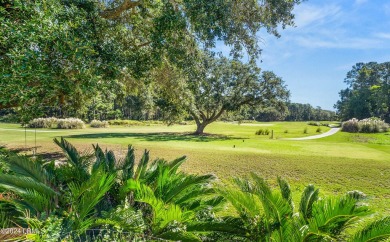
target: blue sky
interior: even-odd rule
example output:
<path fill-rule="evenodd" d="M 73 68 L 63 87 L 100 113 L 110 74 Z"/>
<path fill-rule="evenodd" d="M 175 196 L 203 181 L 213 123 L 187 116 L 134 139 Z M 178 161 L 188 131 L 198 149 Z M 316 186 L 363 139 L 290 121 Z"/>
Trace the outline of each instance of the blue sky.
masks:
<path fill-rule="evenodd" d="M 259 66 L 264 70 L 271 70 L 283 79 L 291 92 L 291 102 L 308 103 L 314 106 L 319 106 L 324 109 L 333 110 L 333 106 L 339 98 L 338 92 L 346 87 L 344 80 L 347 72 L 352 69 L 353 65 L 359 62 L 368 62 L 372 61 L 381 62 L 390 61 L 390 1 L 378 0 L 309 0 L 297 6 L 294 11 L 296 27 L 290 27 L 280 31 L 282 38 L 276 38 L 264 33 L 259 33 L 259 37 L 263 40 L 262 46 L 263 50 Z"/>

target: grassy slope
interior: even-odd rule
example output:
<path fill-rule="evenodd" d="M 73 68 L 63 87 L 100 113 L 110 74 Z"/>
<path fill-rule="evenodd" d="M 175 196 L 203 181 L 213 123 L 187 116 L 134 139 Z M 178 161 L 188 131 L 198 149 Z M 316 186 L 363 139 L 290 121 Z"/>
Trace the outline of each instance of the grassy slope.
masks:
<path fill-rule="evenodd" d="M 168 127 L 160 126 L 114 127 L 107 129 L 63 130 L 46 130 L 58 132 L 38 132 L 37 137 L 38 153 L 59 151 L 51 142 L 54 137 L 64 136 L 77 146 L 81 148 L 90 148 L 92 143 L 98 143 L 123 154 L 128 144 L 132 144 L 137 148 L 139 153 L 144 149 L 150 149 L 152 157 L 158 157 L 172 159 L 182 155 L 188 155 L 188 162 L 184 164 L 184 169 L 190 172 L 203 173 L 214 173 L 223 180 L 228 179 L 233 176 L 244 176 L 253 171 L 274 182 L 277 175 L 286 177 L 290 182 L 297 200 L 305 185 L 312 183 L 320 187 L 324 194 L 338 194 L 355 189 L 363 191 L 371 197 L 371 204 L 390 215 L 389 201 L 390 197 L 390 133 L 376 135 L 337 133 L 336 135 L 317 140 L 297 141 L 280 140 L 279 138 L 308 136 L 317 134 L 316 127 L 297 122 L 291 123 L 282 122 L 269 124 L 245 124 L 215 123 L 206 128 L 206 132 L 211 132 L 215 135 L 198 137 L 187 134 L 195 129 L 194 125 Z M 6 124 L 0 124 L 0 144 L 15 148 L 24 148 L 24 132 L 18 125 Z M 258 136 L 253 134 L 259 129 L 265 129 L 274 130 L 274 135 L 276 139 L 272 140 L 267 136 Z M 34 132 L 27 132 L 27 142 L 28 146 L 34 146 Z M 308 127 L 308 134 L 303 133 L 304 127 Z M 329 128 L 321 127 L 322 131 L 326 132 Z M 1 128 L 9 128 L 17 130 L 5 130 Z"/>

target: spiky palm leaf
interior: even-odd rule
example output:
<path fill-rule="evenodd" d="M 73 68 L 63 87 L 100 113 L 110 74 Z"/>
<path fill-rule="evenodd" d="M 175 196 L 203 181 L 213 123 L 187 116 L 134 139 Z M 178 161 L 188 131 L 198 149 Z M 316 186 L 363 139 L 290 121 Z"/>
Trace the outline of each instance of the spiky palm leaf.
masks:
<path fill-rule="evenodd" d="M 184 224 L 192 220 L 195 215 L 193 211 L 184 211 L 178 206 L 174 204 L 169 204 L 155 197 L 154 193 L 152 189 L 146 185 L 142 184 L 139 180 L 128 180 L 128 188 L 134 192 L 134 197 L 136 201 L 148 204 L 152 209 L 153 213 L 152 220 L 152 232 L 154 237 L 173 240 L 173 239 L 177 239 L 185 241 L 200 241 L 200 239 L 192 233 L 186 231 L 182 229 L 177 229 L 177 224 Z M 169 227 L 171 226 L 175 227 L 172 229 Z"/>
<path fill-rule="evenodd" d="M 39 182 L 47 184 L 52 177 L 50 175 L 43 167 L 43 163 L 38 160 L 32 160 L 25 156 L 15 155 L 17 154 L 12 154 L 3 161 L 8 165 L 10 171 L 14 173 L 22 176 L 29 177 Z"/>
<path fill-rule="evenodd" d="M 372 242 L 387 241 L 390 237 L 390 216 L 380 219 L 376 220 L 367 225 L 356 233 L 353 236 L 349 241 L 354 242 Z"/>
<path fill-rule="evenodd" d="M 319 189 L 315 189 L 314 185 L 311 185 L 311 184 L 307 186 L 306 187 L 303 192 L 301 197 L 299 209 L 300 214 L 304 219 L 307 222 L 312 216 L 312 209 L 313 203 L 317 201 L 318 199 L 319 193 Z"/>
<path fill-rule="evenodd" d="M 344 230 L 353 224 L 357 221 L 363 216 L 365 216 L 372 213 L 367 206 L 357 204 L 358 202 L 357 200 L 349 196 L 346 196 L 341 198 L 328 198 L 319 200 L 313 204 L 312 217 L 309 221 L 308 226 L 308 235 L 317 234 L 322 236 L 324 234 L 330 237 L 336 237 L 340 235 Z"/>
<path fill-rule="evenodd" d="M 91 174 L 90 178 L 84 182 L 80 184 L 76 183 L 70 183 L 68 187 L 70 191 L 71 213 L 74 218 L 72 227 L 81 231 L 81 232 L 86 230 L 92 225 L 94 220 L 90 217 L 94 214 L 94 208 L 111 188 L 115 181 L 115 175 L 107 173 L 100 169 Z"/>
<path fill-rule="evenodd" d="M 42 194 L 44 194 L 48 196 L 54 196 L 58 194 L 50 187 L 43 183 L 37 181 L 32 178 L 23 176 L 0 174 L 0 187 L 4 188 L 5 189 L 16 193 L 22 195 L 28 191 L 26 190 L 34 190 Z"/>
<path fill-rule="evenodd" d="M 71 177 L 73 181 L 75 179 L 81 182 L 86 180 L 89 176 L 89 172 L 91 164 L 93 159 L 93 155 L 91 152 L 87 151 L 81 154 L 75 147 L 62 137 L 59 141 L 56 137 L 54 140 L 54 144 L 55 142 L 61 149 L 67 158 L 68 165 L 69 164 L 73 169 L 70 170 L 70 173 L 74 173 Z"/>

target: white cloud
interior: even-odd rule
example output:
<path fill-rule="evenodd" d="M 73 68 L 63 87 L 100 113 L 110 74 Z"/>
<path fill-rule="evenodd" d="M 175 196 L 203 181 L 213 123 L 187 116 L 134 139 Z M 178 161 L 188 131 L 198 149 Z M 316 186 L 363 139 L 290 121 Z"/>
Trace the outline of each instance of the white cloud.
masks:
<path fill-rule="evenodd" d="M 355 5 L 359 5 L 363 4 L 367 2 L 367 0 L 355 0 Z"/>
<path fill-rule="evenodd" d="M 383 7 L 384 12 L 388 15 L 390 15 L 390 3 L 386 3 L 388 4 L 384 4 Z"/>
<path fill-rule="evenodd" d="M 301 29 L 306 27 L 306 26 L 322 24 L 322 23 L 327 22 L 334 20 L 335 16 L 336 18 L 340 15 L 340 11 L 341 9 L 339 6 L 335 5 L 313 6 L 315 5 L 302 4 L 297 7 L 294 12 L 295 14 L 295 23 L 297 27 Z"/>
<path fill-rule="evenodd" d="M 379 38 L 386 39 L 390 39 L 390 32 L 388 33 L 383 32 L 381 33 L 376 33 L 375 36 Z"/>

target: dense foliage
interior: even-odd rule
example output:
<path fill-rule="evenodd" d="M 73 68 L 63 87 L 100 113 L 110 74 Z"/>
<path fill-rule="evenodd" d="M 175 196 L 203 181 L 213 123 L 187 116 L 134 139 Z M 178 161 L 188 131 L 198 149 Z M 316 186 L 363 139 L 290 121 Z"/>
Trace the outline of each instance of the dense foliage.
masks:
<path fill-rule="evenodd" d="M 184 241 L 382 241 L 390 238 L 389 216 L 375 220 L 369 219 L 372 212 L 368 207 L 366 195 L 357 191 L 352 191 L 341 197 L 320 197 L 319 190 L 312 185 L 308 185 L 302 192 L 299 204 L 295 205 L 292 198 L 292 190 L 287 182 L 281 178 L 277 178 L 277 188 L 273 188 L 263 178 L 251 173 L 251 179 L 234 178 L 232 187 L 216 183 L 214 175 L 197 175 L 184 173 L 179 169 L 186 157 L 181 157 L 170 162 L 160 159 L 150 162 L 147 150 L 137 163 L 133 147 L 129 146 L 127 154 L 121 158 L 117 158 L 112 151 L 103 151 L 98 145 L 94 146 L 93 153 L 82 153 L 64 139 L 54 139 L 55 143 L 61 148 L 67 158 L 62 162 L 48 162 L 19 155 L 0 149 L 0 227 L 5 228 L 17 226 L 21 228 L 30 228 L 31 233 L 17 236 L 34 241 L 114 241 L 146 241 L 157 240 Z M 224 208 L 226 203 L 236 211 L 223 212 L 224 216 L 217 216 L 216 212 Z M 352 231 L 348 229 L 357 225 L 360 227 Z"/>
<path fill-rule="evenodd" d="M 120 98 L 123 94 L 140 91 L 144 83 L 148 83 L 151 70 L 160 68 L 164 58 L 171 64 L 181 68 L 197 60 L 196 53 L 198 46 L 212 50 L 218 40 L 230 47 L 232 56 L 237 58 L 246 54 L 252 59 L 257 59 L 261 50 L 259 46 L 259 30 L 264 29 L 269 33 L 278 36 L 278 26 L 293 25 L 293 9 L 301 0 L 287 1 L 283 0 L 247 1 L 224 0 L 212 1 L 204 0 L 164 1 L 98 0 L 47 0 L 43 1 L 23 0 L 6 0 L 0 2 L 0 72 L 1 86 L 0 109 L 13 107 L 17 111 L 22 114 L 25 121 L 40 116 L 49 110 L 57 116 L 79 116 L 87 106 L 92 105 L 97 95 L 100 99 L 111 98 Z"/>
<path fill-rule="evenodd" d="M 345 83 L 349 86 L 345 89 L 340 91 L 340 99 L 335 105 L 342 120 L 347 120 L 352 118 L 363 119 L 371 117 L 377 117 L 390 123 L 390 62 L 380 63 L 370 62 L 368 63 L 358 63 L 346 74 Z"/>

